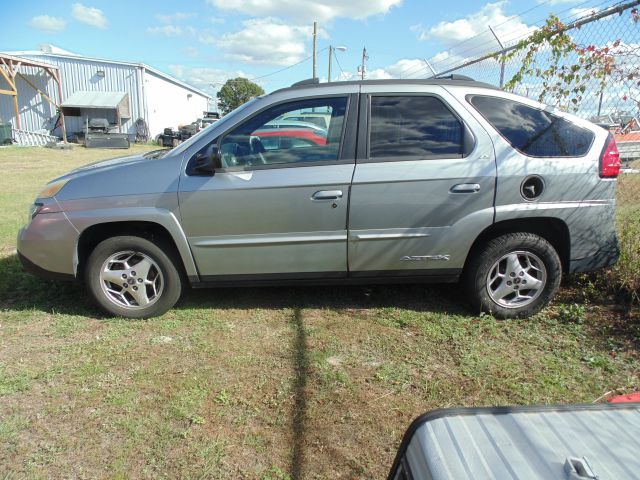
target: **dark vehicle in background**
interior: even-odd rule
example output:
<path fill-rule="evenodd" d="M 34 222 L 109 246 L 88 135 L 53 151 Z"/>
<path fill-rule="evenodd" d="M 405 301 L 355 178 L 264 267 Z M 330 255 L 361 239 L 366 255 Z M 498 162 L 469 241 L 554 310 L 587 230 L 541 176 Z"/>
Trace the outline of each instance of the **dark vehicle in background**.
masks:
<path fill-rule="evenodd" d="M 162 146 L 171 148 L 190 138 L 207 127 L 220 119 L 220 114 L 217 112 L 211 112 L 205 111 L 203 113 L 203 117 L 192 123 L 187 125 L 181 126 L 176 130 L 172 128 L 165 128 L 162 134 L 158 135 L 155 142 Z"/>

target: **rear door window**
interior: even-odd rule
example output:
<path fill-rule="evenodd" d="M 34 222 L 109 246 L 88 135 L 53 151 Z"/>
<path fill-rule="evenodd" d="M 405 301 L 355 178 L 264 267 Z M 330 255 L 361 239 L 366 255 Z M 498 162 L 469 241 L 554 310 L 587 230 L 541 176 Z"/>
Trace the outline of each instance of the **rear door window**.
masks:
<path fill-rule="evenodd" d="M 503 98 L 480 95 L 468 96 L 468 100 L 483 116 L 512 146 L 523 154 L 535 157 L 579 157 L 587 154 L 594 139 L 594 134 L 590 130 L 580 127 L 565 119 L 540 109 L 526 105 L 522 103 Z"/>
<path fill-rule="evenodd" d="M 370 130 L 370 143 L 369 158 L 374 159 L 392 158 L 397 159 L 456 158 L 462 157 L 464 153 L 464 131 L 463 124 L 439 98 L 433 96 L 400 95 L 396 96 L 372 96 L 371 101 Z"/>

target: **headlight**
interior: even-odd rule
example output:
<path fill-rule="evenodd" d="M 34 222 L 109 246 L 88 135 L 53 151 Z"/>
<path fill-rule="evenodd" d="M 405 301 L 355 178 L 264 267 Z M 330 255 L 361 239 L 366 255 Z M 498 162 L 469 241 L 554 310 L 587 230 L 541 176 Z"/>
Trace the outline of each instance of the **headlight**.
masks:
<path fill-rule="evenodd" d="M 64 180 L 60 180 L 49 184 L 42 190 L 38 196 L 38 198 L 50 198 L 56 195 L 64 186 L 68 182 L 68 178 Z"/>

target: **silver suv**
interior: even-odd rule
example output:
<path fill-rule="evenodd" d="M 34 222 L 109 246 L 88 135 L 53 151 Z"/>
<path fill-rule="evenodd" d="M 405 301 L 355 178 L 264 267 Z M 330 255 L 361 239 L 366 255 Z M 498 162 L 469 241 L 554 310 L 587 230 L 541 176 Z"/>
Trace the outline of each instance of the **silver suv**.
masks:
<path fill-rule="evenodd" d="M 613 264 L 619 255 L 614 225 L 616 179 L 620 166 L 616 143 L 606 130 L 574 116 L 463 77 L 430 80 L 341 82 L 326 84 L 304 82 L 250 101 L 174 149 L 107 161 L 81 168 L 50 182 L 33 204 L 29 224 L 19 232 L 18 250 L 25 269 L 59 278 L 82 279 L 96 302 L 110 314 L 140 318 L 162 314 L 177 302 L 185 285 L 198 287 L 247 285 L 396 282 L 461 282 L 475 311 L 487 311 L 500 318 L 525 317 L 536 313 L 550 301 L 558 289 L 563 273 L 581 272 Z M 313 113 L 329 118 L 327 129 L 297 127 L 269 128 L 274 119 Z"/>

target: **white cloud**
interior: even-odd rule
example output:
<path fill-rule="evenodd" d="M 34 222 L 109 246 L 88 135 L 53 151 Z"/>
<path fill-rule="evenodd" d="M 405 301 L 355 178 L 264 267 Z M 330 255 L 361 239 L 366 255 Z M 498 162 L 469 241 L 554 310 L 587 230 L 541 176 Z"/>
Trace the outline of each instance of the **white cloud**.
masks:
<path fill-rule="evenodd" d="M 198 57 L 199 53 L 198 49 L 194 47 L 187 47 L 185 50 L 186 55 L 193 58 Z"/>
<path fill-rule="evenodd" d="M 571 16 L 579 18 L 597 13 L 601 10 L 600 9 L 595 7 L 592 7 L 588 8 L 574 8 L 570 10 L 570 12 Z"/>
<path fill-rule="evenodd" d="M 528 34 L 533 28 L 525 24 L 517 17 L 511 18 L 504 13 L 503 8 L 505 1 L 485 4 L 480 10 L 465 17 L 449 22 L 441 22 L 433 27 L 425 28 L 419 25 L 412 27 L 418 34 L 419 40 L 427 40 L 434 39 L 439 40 L 445 44 L 454 45 L 459 42 L 465 41 L 477 36 L 480 39 L 474 39 L 474 44 L 489 43 L 488 48 L 496 47 L 497 42 L 487 27 L 492 27 L 502 42 L 506 44 Z"/>
<path fill-rule="evenodd" d="M 78 21 L 94 27 L 105 29 L 108 25 L 108 21 L 101 10 L 93 7 L 88 7 L 80 3 L 75 3 L 72 7 L 72 16 Z"/>
<path fill-rule="evenodd" d="M 345 73 L 344 71 L 339 74 L 337 79 L 334 81 L 345 81 L 354 80 L 358 78 L 356 74 L 352 72 L 346 71 Z"/>
<path fill-rule="evenodd" d="M 423 59 L 402 59 L 391 65 L 384 68 L 394 78 L 422 78 L 431 74 L 431 71 Z"/>
<path fill-rule="evenodd" d="M 428 76 L 432 73 L 423 59 L 401 59 L 393 64 L 380 68 L 369 70 L 366 76 L 367 79 L 383 79 L 416 78 L 423 78 Z"/>
<path fill-rule="evenodd" d="M 513 17 L 507 16 L 503 10 L 506 1 L 488 3 L 476 12 L 459 19 L 447 22 L 443 21 L 431 27 L 426 27 L 420 24 L 411 27 L 420 40 L 438 41 L 447 49 L 430 59 L 436 70 L 442 70 L 466 59 L 475 58 L 488 53 L 499 50 L 499 45 L 488 27 L 491 26 L 502 43 L 506 45 L 510 45 L 532 33 L 536 29 L 526 24 L 517 16 Z"/>
<path fill-rule="evenodd" d="M 563 4 L 576 3 L 581 0 L 538 0 L 539 5 L 540 4 L 544 3 L 551 6 L 556 5 Z"/>
<path fill-rule="evenodd" d="M 366 73 L 366 79 L 374 79 L 425 78 L 430 76 L 431 72 L 423 59 L 412 58 L 412 59 L 401 59 L 394 63 L 384 67 L 372 69 L 368 69 Z M 338 77 L 337 81 L 355 80 L 360 78 L 360 73 L 346 71 L 341 73 Z"/>
<path fill-rule="evenodd" d="M 307 56 L 306 47 L 312 33 L 312 26 L 302 26 L 288 25 L 273 18 L 245 20 L 242 24 L 242 29 L 233 33 L 227 33 L 220 36 L 209 34 L 200 34 L 200 42 L 205 43 L 213 43 L 226 52 L 226 58 L 246 63 L 276 65 L 289 65 L 300 61 Z M 322 30 L 318 35 L 327 36 Z"/>
<path fill-rule="evenodd" d="M 172 14 L 155 14 L 155 18 L 161 23 L 167 24 L 179 22 L 189 19 L 195 16 L 195 13 L 177 12 Z"/>
<path fill-rule="evenodd" d="M 228 79 L 239 77 L 248 77 L 250 76 L 240 70 L 232 71 L 228 71 L 220 69 L 197 67 L 193 68 L 179 65 L 171 65 L 168 67 L 171 74 L 180 79 L 212 95 L 213 96 Z"/>
<path fill-rule="evenodd" d="M 170 37 L 181 36 L 184 32 L 182 27 L 173 25 L 163 25 L 165 26 L 148 27 L 146 32 L 153 34 L 158 34 Z"/>
<path fill-rule="evenodd" d="M 30 26 L 46 33 L 58 33 L 64 30 L 66 26 L 66 23 L 64 19 L 58 17 L 54 17 L 47 15 L 40 15 L 32 18 L 29 23 Z"/>
<path fill-rule="evenodd" d="M 389 79 L 393 78 L 392 75 L 383 68 L 376 68 L 378 69 L 368 70 L 366 72 L 366 76 L 365 78 L 369 80 L 378 80 Z"/>
<path fill-rule="evenodd" d="M 401 4 L 403 0 L 317 0 L 313 1 L 305 0 L 206 0 L 213 6 L 223 10 L 232 10 L 258 17 L 275 16 L 291 18 L 307 22 L 318 21 L 326 21 L 340 17 L 363 19 L 372 15 L 385 14 L 392 8 Z"/>
<path fill-rule="evenodd" d="M 594 15 L 600 11 L 600 9 L 596 7 L 590 7 L 586 8 L 571 8 L 571 16 L 576 18 L 576 19 L 584 17 L 591 15 Z M 603 18 L 603 20 L 608 20 L 612 18 L 611 16 Z"/>

